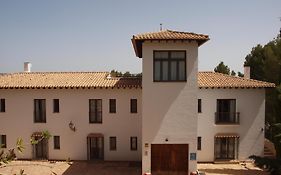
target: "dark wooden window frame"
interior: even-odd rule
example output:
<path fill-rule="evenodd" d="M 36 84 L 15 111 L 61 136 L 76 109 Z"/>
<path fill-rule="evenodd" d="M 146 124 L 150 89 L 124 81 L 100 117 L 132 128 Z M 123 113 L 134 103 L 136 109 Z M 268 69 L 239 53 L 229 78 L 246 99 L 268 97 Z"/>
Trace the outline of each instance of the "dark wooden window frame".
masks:
<path fill-rule="evenodd" d="M 109 137 L 109 147 L 110 151 L 116 151 L 117 149 L 117 137 L 116 136 L 113 136 Z"/>
<path fill-rule="evenodd" d="M 134 99 L 131 99 L 130 102 L 130 112 L 133 113 L 137 113 L 138 109 L 138 101 L 135 97 Z"/>
<path fill-rule="evenodd" d="M 53 136 L 54 145 L 54 149 L 60 149 L 60 136 Z"/>
<path fill-rule="evenodd" d="M 0 135 L 1 139 L 1 143 L 0 148 L 7 148 L 7 140 L 6 135 Z"/>
<path fill-rule="evenodd" d="M 202 113 L 202 99 L 198 99 L 198 113 Z"/>
<path fill-rule="evenodd" d="M 217 99 L 216 101 L 216 105 L 215 120 L 215 124 L 220 125 L 239 125 L 240 123 L 240 114 L 241 113 L 237 112 L 237 100 L 235 99 L 229 98 L 225 98 L 227 99 Z M 221 101 L 222 100 L 227 100 L 229 101 L 234 100 L 235 102 L 235 111 L 233 112 L 225 112 L 219 111 L 219 101 Z M 231 115 L 233 115 L 233 118 L 231 118 Z M 230 119 L 227 119 L 228 118 Z"/>
<path fill-rule="evenodd" d="M 102 99 L 89 99 L 89 119 L 89 123 L 96 124 L 101 124 L 103 119 L 102 118 L 102 110 L 103 112 L 102 107 Z M 96 101 L 95 104 L 95 112 L 94 110 L 92 115 L 92 113 L 90 105 L 91 105 L 91 102 L 90 101 L 92 100 Z M 97 109 L 98 104 L 97 101 L 101 100 L 99 101 L 101 101 L 101 111 L 99 111 Z M 98 119 L 99 112 L 100 112 L 101 118 L 101 119 L 99 122 Z M 95 116 L 90 116 L 93 115 Z"/>
<path fill-rule="evenodd" d="M 109 99 L 109 113 L 116 113 L 116 99 Z"/>
<path fill-rule="evenodd" d="M 6 112 L 6 108 L 5 110 L 6 106 L 5 99 L 3 98 L 1 99 L 0 100 L 0 112 Z"/>
<path fill-rule="evenodd" d="M 197 150 L 201 150 L 202 148 L 202 137 L 197 137 Z"/>
<path fill-rule="evenodd" d="M 34 99 L 34 123 L 46 123 L 46 99 Z M 38 100 L 39 105 L 39 109 L 40 113 L 39 111 L 40 115 L 39 118 L 35 116 L 37 115 L 36 108 L 36 104 Z M 42 104 L 44 101 L 44 105 Z"/>
<path fill-rule="evenodd" d="M 130 145 L 131 151 L 137 151 L 138 144 L 138 140 L 137 137 L 133 136 L 135 137 L 131 137 L 130 140 Z M 133 144 L 133 141 L 135 138 L 136 144 L 134 148 Z"/>
<path fill-rule="evenodd" d="M 59 113 L 60 111 L 60 100 L 58 99 L 53 99 L 53 113 Z"/>
<path fill-rule="evenodd" d="M 186 66 L 186 50 L 154 50 L 153 53 L 153 81 L 156 82 L 186 82 L 187 80 L 186 71 L 187 73 Z M 177 76 L 176 80 L 171 80 L 171 62 L 177 62 Z M 162 73 L 162 69 L 163 61 L 167 61 L 168 63 L 168 79 L 166 80 L 162 80 L 163 78 Z M 160 61 L 161 66 L 160 67 L 160 80 L 155 80 L 155 63 L 156 61 Z M 184 78 L 183 80 L 179 80 L 179 63 L 180 61 L 184 61 L 184 69 L 185 75 L 184 73 Z M 168 59 L 159 59 L 155 58 L 155 53 L 157 52 L 168 52 Z M 185 54 L 185 58 L 175 59 L 177 58 L 171 58 L 171 52 L 184 52 Z"/>

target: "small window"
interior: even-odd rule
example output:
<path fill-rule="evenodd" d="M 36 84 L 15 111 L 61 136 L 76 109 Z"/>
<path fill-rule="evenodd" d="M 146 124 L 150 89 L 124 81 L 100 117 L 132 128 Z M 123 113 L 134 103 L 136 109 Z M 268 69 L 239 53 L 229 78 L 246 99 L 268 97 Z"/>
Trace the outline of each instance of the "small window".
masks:
<path fill-rule="evenodd" d="M 130 141 L 131 143 L 131 150 L 135 151 L 136 149 L 137 151 L 137 137 L 131 137 Z"/>
<path fill-rule="evenodd" d="M 1 99 L 0 102 L 0 112 L 5 112 L 5 99 Z"/>
<path fill-rule="evenodd" d="M 53 137 L 54 139 L 54 149 L 60 149 L 60 136 L 55 136 Z"/>
<path fill-rule="evenodd" d="M 130 107 L 131 113 L 137 113 L 137 99 L 131 99 L 130 103 Z"/>
<path fill-rule="evenodd" d="M 197 137 L 197 150 L 201 150 L 201 137 Z"/>
<path fill-rule="evenodd" d="M 198 113 L 202 113 L 202 100 L 200 99 L 198 99 Z"/>
<path fill-rule="evenodd" d="M 0 135 L 0 148 L 7 148 L 6 139 L 6 135 Z"/>
<path fill-rule="evenodd" d="M 90 99 L 89 102 L 89 122 L 92 123 L 102 123 L 102 100 L 100 99 Z"/>
<path fill-rule="evenodd" d="M 60 104 L 59 103 L 59 99 L 53 99 L 53 112 L 55 113 L 59 113 L 59 108 Z"/>
<path fill-rule="evenodd" d="M 116 137 L 110 137 L 110 150 L 113 151 L 117 150 L 117 143 L 116 145 L 117 140 Z"/>
<path fill-rule="evenodd" d="M 109 99 L 109 112 L 112 113 L 116 113 L 116 99 Z"/>
<path fill-rule="evenodd" d="M 46 123 L 46 100 L 44 99 L 34 99 L 34 122 L 37 123 Z"/>

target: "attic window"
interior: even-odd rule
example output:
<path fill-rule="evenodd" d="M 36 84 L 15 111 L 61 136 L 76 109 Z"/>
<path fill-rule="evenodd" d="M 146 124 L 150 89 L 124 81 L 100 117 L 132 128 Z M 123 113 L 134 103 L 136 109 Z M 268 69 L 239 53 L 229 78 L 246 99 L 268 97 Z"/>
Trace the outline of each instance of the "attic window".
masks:
<path fill-rule="evenodd" d="M 154 51 L 153 60 L 154 66 L 153 64 L 154 72 L 154 82 L 171 82 L 186 81 L 186 52 L 184 51 Z"/>

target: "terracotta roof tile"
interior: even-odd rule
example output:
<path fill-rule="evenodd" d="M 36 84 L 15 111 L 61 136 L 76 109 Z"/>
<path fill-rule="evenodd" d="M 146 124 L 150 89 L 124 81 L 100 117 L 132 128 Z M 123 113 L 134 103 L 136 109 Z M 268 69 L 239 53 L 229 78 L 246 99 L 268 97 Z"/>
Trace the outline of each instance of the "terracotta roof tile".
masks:
<path fill-rule="evenodd" d="M 142 43 L 146 40 L 192 40 L 197 41 L 198 45 L 199 46 L 209 40 L 209 36 L 208 35 L 192 33 L 193 32 L 184 32 L 169 30 L 164 30 L 162 31 L 146 33 L 141 34 L 133 35 L 132 42 L 135 52 L 136 56 L 142 58 Z"/>
<path fill-rule="evenodd" d="M 106 78 L 110 74 L 107 72 L 31 72 L 29 73 L 14 73 L 0 74 L 0 88 L 65 88 L 89 88 L 93 87 L 110 88 L 135 87 L 142 87 L 142 83 L 141 78 L 132 78 L 118 77 Z M 264 82 L 251 79 L 246 79 L 223 74 L 219 73 L 211 72 L 199 72 L 198 77 L 198 84 L 199 88 L 267 88 L 276 87 L 273 83 Z"/>
<path fill-rule="evenodd" d="M 266 88 L 275 87 L 275 84 L 262 81 L 255 80 L 251 79 L 247 79 L 239 77 L 229 75 L 221 74 L 223 73 L 209 72 L 199 72 L 198 77 L 198 86 L 201 88 Z"/>
<path fill-rule="evenodd" d="M 82 87 L 86 88 L 91 87 L 132 87 L 141 87 L 141 78 L 130 78 L 118 77 L 106 78 L 110 74 L 107 72 L 32 72 L 28 73 L 22 73 L 2 74 L 0 77 L 0 88 L 55 88 L 53 87 L 60 88 L 75 88 Z"/>
<path fill-rule="evenodd" d="M 133 39 L 138 40 L 170 40 L 168 39 L 175 40 L 202 40 L 206 41 L 209 40 L 209 36 L 208 35 L 192 33 L 193 32 L 184 32 L 169 30 L 163 30 L 165 31 L 154 32 L 139 34 L 133 36 Z"/>

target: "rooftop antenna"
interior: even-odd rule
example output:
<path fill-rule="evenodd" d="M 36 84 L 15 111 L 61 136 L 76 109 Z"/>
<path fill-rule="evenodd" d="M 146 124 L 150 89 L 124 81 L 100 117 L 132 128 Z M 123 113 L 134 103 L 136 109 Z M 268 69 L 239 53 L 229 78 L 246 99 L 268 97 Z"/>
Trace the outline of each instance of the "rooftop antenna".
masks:
<path fill-rule="evenodd" d="M 160 31 L 162 31 L 162 23 L 160 23 Z"/>

